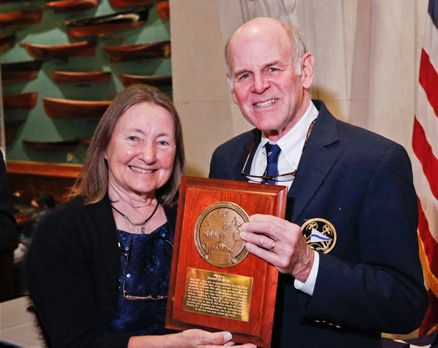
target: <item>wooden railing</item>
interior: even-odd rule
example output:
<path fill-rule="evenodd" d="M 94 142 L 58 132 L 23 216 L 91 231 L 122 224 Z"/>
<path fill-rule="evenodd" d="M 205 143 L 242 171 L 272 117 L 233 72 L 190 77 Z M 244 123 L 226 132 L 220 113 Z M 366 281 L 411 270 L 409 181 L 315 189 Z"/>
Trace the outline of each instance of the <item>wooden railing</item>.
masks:
<path fill-rule="evenodd" d="M 7 160 L 7 169 L 8 173 L 19 174 L 50 176 L 72 178 L 77 178 L 78 175 L 83 165 L 75 164 L 65 164 L 42 162 L 23 161 L 13 160 Z"/>
<path fill-rule="evenodd" d="M 51 193 L 58 202 L 63 202 L 67 199 L 66 195 L 74 183 L 83 165 L 75 164 L 65 164 L 27 161 L 7 160 L 7 164 L 8 180 L 11 192 L 14 194 L 19 195 L 24 202 L 29 202 L 37 193 Z"/>

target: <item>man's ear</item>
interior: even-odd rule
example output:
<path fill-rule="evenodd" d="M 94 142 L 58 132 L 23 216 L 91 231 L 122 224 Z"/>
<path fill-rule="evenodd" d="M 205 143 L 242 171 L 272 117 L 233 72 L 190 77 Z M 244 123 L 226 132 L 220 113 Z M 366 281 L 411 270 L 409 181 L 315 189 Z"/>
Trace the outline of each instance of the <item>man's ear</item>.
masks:
<path fill-rule="evenodd" d="M 226 74 L 228 83 L 230 87 L 232 97 L 233 101 L 237 106 L 238 104 L 238 100 L 236 94 L 234 90 L 234 87 L 231 79 L 228 73 Z"/>
<path fill-rule="evenodd" d="M 301 72 L 301 76 L 303 87 L 306 89 L 310 89 L 311 86 L 313 82 L 314 72 L 314 59 L 313 55 L 309 52 L 308 52 L 301 57 L 301 65 L 302 67 Z"/>

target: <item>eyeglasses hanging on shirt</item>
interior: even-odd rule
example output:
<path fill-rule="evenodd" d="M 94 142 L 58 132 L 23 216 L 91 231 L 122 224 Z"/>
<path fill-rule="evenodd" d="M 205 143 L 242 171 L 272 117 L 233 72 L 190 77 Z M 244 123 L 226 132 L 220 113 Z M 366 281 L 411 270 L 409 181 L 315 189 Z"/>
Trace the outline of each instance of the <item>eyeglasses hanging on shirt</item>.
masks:
<path fill-rule="evenodd" d="M 125 300 L 132 301 L 139 301 L 148 300 L 152 301 L 165 300 L 168 298 L 167 293 L 163 294 L 154 294 L 156 295 L 149 294 L 146 296 L 141 296 L 137 295 L 129 294 L 127 290 L 127 277 L 130 277 L 130 272 L 127 271 L 130 269 L 129 261 L 130 259 L 130 254 L 132 247 L 132 238 L 127 249 L 124 253 L 126 260 L 126 265 L 123 274 L 123 284 L 122 289 Z M 162 241 L 160 247 L 171 257 L 173 249 L 173 243 L 166 237 L 159 235 L 154 235 L 151 241 L 158 245 L 158 241 Z"/>
<path fill-rule="evenodd" d="M 294 172 L 272 175 L 268 175 L 268 167 L 265 171 L 264 175 L 255 175 L 244 172 L 246 167 L 253 150 L 255 142 L 253 142 L 241 172 L 241 175 L 245 176 L 249 179 L 253 178 L 256 179 L 262 180 L 261 183 L 271 183 L 268 181 L 272 181 L 272 183 L 279 182 L 285 182 L 294 181 L 297 170 L 292 171 Z M 307 132 L 305 140 L 302 151 L 303 151 L 307 143 L 310 134 L 316 119 L 311 123 Z M 267 150 L 267 156 L 268 154 L 268 148 Z M 277 159 L 278 161 L 278 156 Z"/>

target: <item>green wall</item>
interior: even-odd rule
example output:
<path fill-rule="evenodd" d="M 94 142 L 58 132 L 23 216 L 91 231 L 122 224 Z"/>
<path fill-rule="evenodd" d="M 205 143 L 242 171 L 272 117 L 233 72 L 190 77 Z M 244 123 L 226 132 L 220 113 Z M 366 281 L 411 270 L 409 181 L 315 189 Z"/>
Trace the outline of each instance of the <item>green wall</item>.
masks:
<path fill-rule="evenodd" d="M 125 73 L 139 75 L 171 75 L 171 58 L 148 59 L 117 63 L 110 63 L 109 55 L 100 46 L 134 44 L 170 40 L 170 28 L 169 19 L 163 19 L 158 16 L 155 3 L 153 3 L 146 24 L 138 28 L 116 32 L 103 37 L 92 37 L 72 39 L 67 36 L 67 28 L 60 23 L 65 20 L 85 18 L 105 15 L 130 9 L 129 7 L 121 8 L 111 8 L 108 0 L 101 0 L 100 5 L 95 9 L 56 15 L 51 9 L 45 9 L 41 23 L 15 30 L 16 42 L 13 48 L 0 54 L 0 63 L 27 61 L 33 59 L 19 43 L 24 42 L 46 45 L 61 45 L 88 40 L 97 40 L 96 57 L 74 57 L 66 61 L 51 59 L 44 62 L 37 78 L 28 82 L 3 85 L 3 94 L 38 92 L 38 99 L 36 107 L 29 111 L 17 111 L 5 110 L 5 123 L 18 120 L 23 120 L 14 142 L 5 148 L 8 160 L 27 160 L 41 162 L 80 163 L 87 148 L 86 144 L 80 143 L 75 151 L 69 153 L 55 151 L 28 151 L 21 140 L 54 141 L 69 140 L 77 138 L 90 138 L 99 120 L 93 119 L 51 119 L 45 114 L 42 98 L 47 97 L 95 101 L 112 100 L 116 94 L 124 88 L 119 79 L 119 73 Z M 102 71 L 113 72 L 109 83 L 78 84 L 58 84 L 52 81 L 51 76 L 53 70 L 68 71 Z M 30 2 L 0 3 L 0 13 L 19 11 L 23 8 L 39 8 L 45 6 L 45 1 L 38 0 Z M 0 34 L 11 32 L 3 29 Z"/>

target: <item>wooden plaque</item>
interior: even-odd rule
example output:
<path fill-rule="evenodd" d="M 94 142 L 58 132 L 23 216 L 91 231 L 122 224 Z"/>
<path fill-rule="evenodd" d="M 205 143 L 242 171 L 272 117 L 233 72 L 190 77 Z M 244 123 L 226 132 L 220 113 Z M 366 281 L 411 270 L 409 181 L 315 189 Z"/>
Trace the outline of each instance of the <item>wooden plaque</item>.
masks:
<path fill-rule="evenodd" d="M 272 334 L 278 276 L 278 271 L 263 260 L 247 252 L 243 242 L 239 237 L 239 229 L 245 214 L 249 216 L 259 213 L 284 217 L 287 193 L 287 187 L 224 180 L 197 178 L 184 176 L 181 182 L 177 221 L 166 317 L 166 328 L 180 330 L 198 328 L 210 331 L 228 331 L 232 333 L 234 342 L 245 343 L 249 342 L 261 347 L 270 347 Z M 243 251 L 236 255 L 239 251 L 239 243 L 243 244 Z"/>

